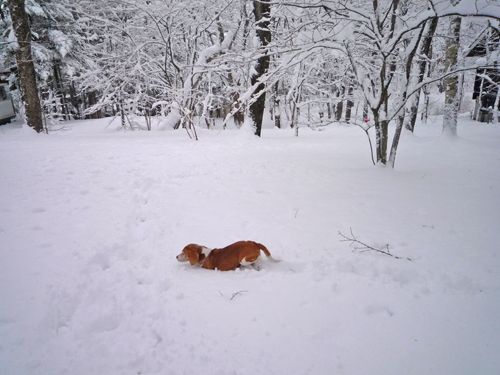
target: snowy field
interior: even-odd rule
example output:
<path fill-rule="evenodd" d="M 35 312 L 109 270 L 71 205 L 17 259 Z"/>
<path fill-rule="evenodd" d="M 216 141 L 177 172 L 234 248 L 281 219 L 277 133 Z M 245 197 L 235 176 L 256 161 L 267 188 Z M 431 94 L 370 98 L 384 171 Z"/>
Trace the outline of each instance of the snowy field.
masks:
<path fill-rule="evenodd" d="M 107 120 L 72 122 L 64 130 L 41 136 L 14 123 L 0 128 L 0 375 L 110 375 L 181 374 L 210 375 L 301 374 L 324 375 L 499 375 L 500 369 L 500 125 L 482 124 L 461 116 L 458 140 L 440 137 L 441 120 L 417 125 L 416 133 L 403 135 L 394 171 L 372 166 L 365 134 L 355 126 L 333 124 L 318 132 L 301 127 L 298 139 L 291 130 L 264 129 L 261 140 L 237 130 L 198 130 L 200 141 L 190 141 L 185 131 L 120 131 Z M 210 271 L 176 262 L 175 256 L 190 242 L 220 248 L 241 239 L 262 242 L 281 263 L 273 263 L 262 257 L 258 270 L 250 268 L 227 272 Z M 350 235 L 351 227 L 357 239 L 380 249 L 386 245 L 398 259 L 380 253 L 355 251 L 338 233 Z"/>

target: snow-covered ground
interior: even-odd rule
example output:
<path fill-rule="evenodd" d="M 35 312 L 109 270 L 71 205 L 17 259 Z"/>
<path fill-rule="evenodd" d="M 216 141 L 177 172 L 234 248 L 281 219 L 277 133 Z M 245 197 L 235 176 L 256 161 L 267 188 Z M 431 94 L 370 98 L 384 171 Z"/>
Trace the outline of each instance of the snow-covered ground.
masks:
<path fill-rule="evenodd" d="M 500 374 L 500 125 L 482 124 L 461 116 L 458 140 L 440 137 L 441 121 L 417 125 L 416 134 L 403 134 L 395 171 L 372 166 L 365 134 L 355 126 L 333 124 L 318 132 L 301 127 L 298 139 L 291 130 L 264 129 L 261 140 L 237 130 L 198 130 L 200 141 L 190 140 L 184 131 L 117 131 L 118 121 L 107 127 L 109 119 L 75 122 L 49 135 L 36 134 L 16 124 L 0 127 L 0 374 L 5 375 L 232 374 L 395 375 Z M 246 239 L 262 242 L 281 263 L 260 260 L 260 271 L 250 268 L 227 272 L 210 271 L 176 262 L 175 256 L 190 242 L 216 248 Z M 398 259 L 377 252 L 358 252 L 338 234 L 350 235 L 351 228 L 356 237 L 370 246 L 389 249 Z"/>

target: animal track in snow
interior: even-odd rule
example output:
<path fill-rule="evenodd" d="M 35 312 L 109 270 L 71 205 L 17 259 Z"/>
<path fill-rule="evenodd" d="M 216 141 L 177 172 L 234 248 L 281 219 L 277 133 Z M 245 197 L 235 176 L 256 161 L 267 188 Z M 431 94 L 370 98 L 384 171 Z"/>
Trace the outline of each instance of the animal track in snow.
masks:
<path fill-rule="evenodd" d="M 133 237 L 141 241 L 147 240 L 146 232 L 152 229 L 148 226 L 151 219 L 151 211 L 154 207 L 148 203 L 150 203 L 150 192 L 159 182 L 155 179 L 147 178 L 145 179 L 136 180 L 133 184 L 133 202 L 134 204 L 131 221 L 132 233 Z"/>

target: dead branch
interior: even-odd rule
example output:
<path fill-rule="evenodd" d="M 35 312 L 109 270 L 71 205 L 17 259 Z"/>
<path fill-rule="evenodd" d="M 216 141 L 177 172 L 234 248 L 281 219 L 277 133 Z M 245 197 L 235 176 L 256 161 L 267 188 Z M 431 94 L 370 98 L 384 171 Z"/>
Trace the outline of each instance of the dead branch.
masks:
<path fill-rule="evenodd" d="M 232 300 L 238 295 L 243 295 L 241 294 L 249 291 L 243 290 L 232 294 L 232 297 L 229 299 Z M 218 291 L 221 296 L 225 298 L 225 296 L 219 291 Z"/>
<path fill-rule="evenodd" d="M 375 248 L 364 243 L 357 239 L 353 233 L 352 228 L 350 228 L 351 237 L 346 236 L 339 231 L 338 234 L 344 238 L 341 242 L 351 242 L 350 246 L 357 244 L 361 245 L 361 247 L 354 246 L 354 251 L 364 252 L 369 251 L 373 251 L 381 253 L 395 258 L 396 259 L 404 259 L 406 258 L 396 256 L 390 253 L 389 248 L 389 243 L 379 249 Z M 410 257 L 405 259 L 407 259 L 411 261 Z"/>
<path fill-rule="evenodd" d="M 235 293 L 233 293 L 232 297 L 229 299 L 232 300 L 238 295 L 240 295 L 245 292 L 249 292 L 245 290 L 244 291 L 240 291 Z"/>

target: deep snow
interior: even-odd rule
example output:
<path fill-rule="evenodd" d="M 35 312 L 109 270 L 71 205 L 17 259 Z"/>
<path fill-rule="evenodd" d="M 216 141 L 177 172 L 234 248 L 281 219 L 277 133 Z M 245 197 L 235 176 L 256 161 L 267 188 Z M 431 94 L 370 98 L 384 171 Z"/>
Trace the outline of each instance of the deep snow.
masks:
<path fill-rule="evenodd" d="M 372 166 L 365 134 L 355 126 L 333 124 L 318 132 L 301 127 L 298 139 L 291 130 L 264 129 L 261 140 L 236 130 L 200 130 L 198 143 L 189 139 L 184 131 L 119 131 L 107 120 L 74 122 L 49 135 L 37 135 L 17 124 L 0 127 L 0 375 L 46 374 L 304 374 L 387 375 L 500 374 L 500 125 L 482 124 L 461 116 L 458 139 L 450 140 L 440 136 L 441 121 L 418 124 L 414 135 L 404 133 L 394 171 Z M 264 243 L 281 263 L 273 263 L 262 257 L 259 271 L 250 268 L 227 272 L 209 271 L 176 262 L 175 257 L 188 242 L 217 248 L 246 238 Z M 374 252 L 356 252 L 337 232 L 350 235 L 350 227 L 360 240 L 380 249 L 387 243 L 392 254 L 408 259 L 398 259 Z"/>

